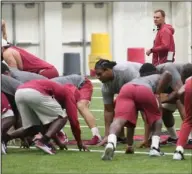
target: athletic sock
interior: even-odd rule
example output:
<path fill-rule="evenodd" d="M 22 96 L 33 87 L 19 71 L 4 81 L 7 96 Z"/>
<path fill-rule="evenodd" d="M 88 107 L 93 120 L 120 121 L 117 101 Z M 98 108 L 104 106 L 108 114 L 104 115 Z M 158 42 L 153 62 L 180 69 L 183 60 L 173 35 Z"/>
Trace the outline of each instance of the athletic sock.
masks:
<path fill-rule="evenodd" d="M 174 126 L 172 127 L 167 128 L 168 131 L 171 138 L 173 139 L 177 139 L 178 138 L 177 135 L 176 131 Z"/>
<path fill-rule="evenodd" d="M 108 143 L 113 143 L 113 144 L 116 149 L 117 140 L 117 136 L 114 134 L 110 134 L 108 137 Z"/>
<path fill-rule="evenodd" d="M 91 131 L 93 136 L 97 136 L 99 139 L 100 141 L 101 139 L 101 137 L 99 131 L 97 127 L 93 127 L 95 128 L 91 128 Z"/>
<path fill-rule="evenodd" d="M 160 137 L 156 135 L 152 136 L 152 139 L 151 148 L 154 147 L 157 149 L 159 149 L 159 147 Z"/>
<path fill-rule="evenodd" d="M 177 146 L 176 149 L 176 151 L 180 151 L 180 152 L 184 153 L 184 150 L 182 146 Z"/>
<path fill-rule="evenodd" d="M 192 139 L 192 131 L 191 131 L 188 137 L 188 140 Z"/>

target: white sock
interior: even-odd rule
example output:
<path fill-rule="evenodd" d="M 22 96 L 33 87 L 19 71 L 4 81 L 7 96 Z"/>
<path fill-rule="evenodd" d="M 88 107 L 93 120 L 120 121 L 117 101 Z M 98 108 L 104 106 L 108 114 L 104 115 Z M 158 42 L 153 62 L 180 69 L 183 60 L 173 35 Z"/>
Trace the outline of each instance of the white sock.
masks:
<path fill-rule="evenodd" d="M 63 128 L 59 131 L 62 132 L 64 134 Z"/>
<path fill-rule="evenodd" d="M 192 131 L 191 131 L 188 137 L 188 140 L 192 139 Z"/>
<path fill-rule="evenodd" d="M 173 127 L 167 128 L 167 129 L 169 133 L 171 138 L 176 139 L 177 139 L 177 135 L 174 125 Z"/>
<path fill-rule="evenodd" d="M 176 151 L 182 151 L 180 152 L 184 153 L 184 150 L 182 146 L 177 146 L 176 149 Z"/>
<path fill-rule="evenodd" d="M 101 137 L 99 131 L 97 127 L 93 127 L 95 128 L 91 128 L 92 135 L 95 136 L 97 136 L 101 141 Z"/>
<path fill-rule="evenodd" d="M 117 140 L 117 136 L 114 134 L 110 134 L 108 137 L 108 143 L 113 143 L 115 148 L 116 148 Z"/>
<path fill-rule="evenodd" d="M 159 149 L 159 147 L 160 137 L 156 135 L 152 136 L 152 141 L 151 148 L 154 147 L 157 149 Z"/>

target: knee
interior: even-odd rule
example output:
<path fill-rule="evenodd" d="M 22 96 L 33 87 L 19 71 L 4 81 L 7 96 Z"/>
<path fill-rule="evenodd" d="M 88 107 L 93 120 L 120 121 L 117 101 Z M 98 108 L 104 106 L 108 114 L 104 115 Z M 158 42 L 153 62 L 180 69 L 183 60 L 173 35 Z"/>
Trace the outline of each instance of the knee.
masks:
<path fill-rule="evenodd" d="M 88 109 L 89 105 L 89 101 L 79 101 L 77 104 L 78 109 L 81 110 Z"/>

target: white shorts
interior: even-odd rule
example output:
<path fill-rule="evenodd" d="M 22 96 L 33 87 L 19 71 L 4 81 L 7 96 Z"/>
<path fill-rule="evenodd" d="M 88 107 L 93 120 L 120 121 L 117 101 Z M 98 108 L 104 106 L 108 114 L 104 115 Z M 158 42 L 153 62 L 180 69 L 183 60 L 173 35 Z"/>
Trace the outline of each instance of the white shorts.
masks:
<path fill-rule="evenodd" d="M 163 103 L 162 106 L 162 108 L 166 109 L 170 111 L 175 112 L 177 108 L 176 104 Z"/>
<path fill-rule="evenodd" d="M 15 99 L 17 107 L 20 113 L 22 121 L 22 125 L 24 129 L 26 129 L 35 125 L 40 125 L 41 123 L 44 125 L 48 124 L 52 122 L 56 119 L 59 117 L 57 116 L 65 117 L 67 116 L 65 112 L 63 110 L 61 106 L 55 99 L 50 96 L 44 95 L 38 91 L 34 89 L 28 88 L 23 88 L 25 89 L 20 89 L 16 91 L 15 95 Z"/>
<path fill-rule="evenodd" d="M 12 110 L 10 109 L 7 110 L 7 111 L 1 114 L 1 118 L 3 118 L 1 119 L 14 116 L 14 114 Z"/>

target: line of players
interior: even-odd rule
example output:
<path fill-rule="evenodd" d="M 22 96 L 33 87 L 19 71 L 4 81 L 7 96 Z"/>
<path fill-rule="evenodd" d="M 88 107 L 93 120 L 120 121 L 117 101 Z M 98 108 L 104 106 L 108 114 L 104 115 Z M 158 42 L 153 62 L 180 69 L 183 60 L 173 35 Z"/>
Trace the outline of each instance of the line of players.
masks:
<path fill-rule="evenodd" d="M 22 49 L 13 46 L 3 40 L 2 58 L 8 65 L 2 64 L 2 87 L 1 91 L 2 99 L 2 139 L 4 143 L 2 145 L 2 150 L 5 154 L 6 144 L 10 139 L 20 138 L 24 140 L 29 137 L 36 137 L 32 140 L 36 147 L 50 154 L 55 154 L 55 149 L 50 140 L 53 140 L 61 149 L 67 148 L 64 142 L 66 139 L 65 134 L 61 131 L 68 119 L 79 149 L 88 150 L 87 146 L 82 143 L 81 136 L 81 132 L 77 116 L 77 109 L 85 120 L 92 132 L 93 138 L 89 141 L 88 145 L 93 145 L 97 144 L 102 145 L 106 144 L 105 151 L 102 157 L 103 160 L 112 160 L 117 142 L 117 137 L 125 125 L 128 128 L 126 153 L 134 153 L 133 144 L 133 137 L 136 124 L 138 111 L 141 112 L 145 125 L 145 139 L 141 146 L 151 146 L 149 156 L 159 156 L 163 155 L 159 148 L 162 119 L 170 135 L 167 142 L 178 143 L 173 158 L 179 160 L 184 159 L 184 148 L 191 130 L 192 124 L 192 116 L 191 112 L 192 104 L 191 100 L 192 96 L 192 64 L 176 64 L 170 63 L 162 64 L 156 67 L 148 63 L 142 65 L 138 63 L 130 62 L 116 64 L 115 62 L 101 59 L 96 63 L 95 68 L 96 74 L 99 80 L 103 83 L 102 88 L 102 92 L 104 104 L 105 130 L 105 136 L 102 141 L 93 115 L 89 110 L 89 105 L 93 91 L 93 87 L 90 81 L 86 78 L 79 75 L 62 76 L 58 78 L 58 73 L 55 73 L 56 68 Z M 183 124 L 180 132 L 179 141 L 174 127 L 174 121 L 173 112 L 178 109 L 183 120 Z M 16 130 L 8 132 L 9 128 L 14 125 Z M 114 94 L 118 94 L 115 102 L 114 100 Z M 169 94 L 162 97 L 162 93 Z M 41 73 L 47 71 L 48 68 L 48 73 Z M 50 66 L 52 70 L 49 70 Z"/>

